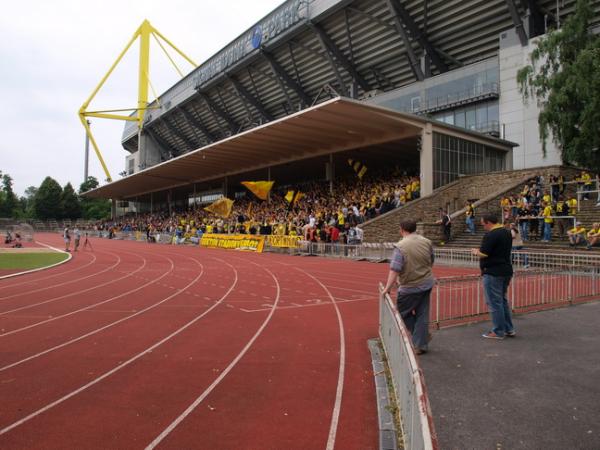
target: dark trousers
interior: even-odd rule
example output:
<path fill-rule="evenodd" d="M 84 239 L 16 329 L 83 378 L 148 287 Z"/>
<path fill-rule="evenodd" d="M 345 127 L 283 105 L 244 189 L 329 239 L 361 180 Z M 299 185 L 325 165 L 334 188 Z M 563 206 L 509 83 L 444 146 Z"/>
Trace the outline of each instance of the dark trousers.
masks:
<path fill-rule="evenodd" d="M 429 320 L 430 298 L 431 290 L 408 294 L 398 293 L 397 302 L 398 311 L 404 322 L 407 328 L 412 333 L 413 344 L 416 349 L 427 350 L 429 330 Z"/>

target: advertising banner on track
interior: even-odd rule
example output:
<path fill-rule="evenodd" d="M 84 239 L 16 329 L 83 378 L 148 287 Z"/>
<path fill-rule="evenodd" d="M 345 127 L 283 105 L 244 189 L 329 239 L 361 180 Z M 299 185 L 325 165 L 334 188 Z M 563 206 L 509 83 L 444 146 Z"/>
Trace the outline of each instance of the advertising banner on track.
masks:
<path fill-rule="evenodd" d="M 267 244 L 272 247 L 283 248 L 299 248 L 299 242 L 303 239 L 299 236 L 287 236 L 269 235 L 266 240 Z"/>
<path fill-rule="evenodd" d="M 206 233 L 201 236 L 200 247 L 213 248 L 232 249 L 258 252 L 262 252 L 264 247 L 265 240 L 265 236 L 245 235 L 239 235 L 217 234 Z"/>

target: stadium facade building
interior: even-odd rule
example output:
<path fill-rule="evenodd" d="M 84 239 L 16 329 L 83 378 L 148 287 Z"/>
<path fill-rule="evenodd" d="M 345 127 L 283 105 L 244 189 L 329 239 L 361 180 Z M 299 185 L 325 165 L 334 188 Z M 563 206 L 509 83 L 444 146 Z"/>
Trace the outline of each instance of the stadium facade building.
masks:
<path fill-rule="evenodd" d="M 288 0 L 164 93 L 146 115 L 142 131 L 132 121 L 126 124 L 122 138 L 123 147 L 131 153 L 126 159 L 126 177 L 95 190 L 91 195 L 148 202 L 151 192 L 170 201 L 175 188 L 183 196 L 230 194 L 227 190 L 237 175 L 271 177 L 270 169 L 277 170 L 294 161 L 311 160 L 311 166 L 323 162 L 322 178 L 332 179 L 351 150 L 368 149 L 358 156 L 397 160 L 421 174 L 424 195 L 464 174 L 560 164 L 560 154 L 551 144 L 544 157 L 537 126 L 538 107 L 534 104 L 524 105 L 516 83 L 516 71 L 525 65 L 539 35 L 558 25 L 574 10 L 576 0 Z M 220 162 L 207 164 L 207 157 Z M 385 130 L 382 124 L 396 128 Z"/>

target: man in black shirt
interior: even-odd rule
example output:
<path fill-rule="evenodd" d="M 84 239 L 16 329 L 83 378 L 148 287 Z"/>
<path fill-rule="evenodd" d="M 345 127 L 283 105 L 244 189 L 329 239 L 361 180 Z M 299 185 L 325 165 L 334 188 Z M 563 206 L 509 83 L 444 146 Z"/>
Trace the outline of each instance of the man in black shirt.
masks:
<path fill-rule="evenodd" d="M 480 257 L 480 267 L 483 278 L 483 284 L 485 297 L 491 316 L 493 324 L 493 329 L 483 335 L 484 338 L 493 339 L 502 339 L 506 336 L 513 338 L 516 334 L 513 327 L 510 307 L 506 296 L 508 287 L 513 274 L 511 258 L 512 237 L 510 231 L 498 224 L 498 218 L 492 214 L 486 214 L 481 218 L 481 223 L 486 232 L 479 249 L 472 249 L 472 254 Z"/>

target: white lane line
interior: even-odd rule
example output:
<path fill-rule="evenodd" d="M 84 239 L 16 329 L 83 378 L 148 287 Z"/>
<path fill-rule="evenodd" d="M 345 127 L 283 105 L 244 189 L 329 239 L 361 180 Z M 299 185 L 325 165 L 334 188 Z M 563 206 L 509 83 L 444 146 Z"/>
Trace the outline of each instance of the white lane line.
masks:
<path fill-rule="evenodd" d="M 341 404 L 344 385 L 345 361 L 345 337 L 343 321 L 340 311 L 335 299 L 327 287 L 318 279 L 309 273 L 297 267 L 293 267 L 297 270 L 304 273 L 315 281 L 324 289 L 331 300 L 336 312 L 339 326 L 340 342 L 340 354 L 338 378 L 335 401 L 331 421 L 326 450 L 334 450 L 336 436 L 341 408 Z"/>
<path fill-rule="evenodd" d="M 55 267 L 66 263 L 72 259 L 72 255 L 68 252 L 58 249 L 42 243 L 38 242 L 40 244 L 48 248 L 53 250 L 58 253 L 62 253 L 67 255 L 67 258 L 51 265 L 37 268 L 19 272 L 8 274 L 9 275 L 0 276 L 0 280 L 37 272 Z"/>
<path fill-rule="evenodd" d="M 17 286 L 21 287 L 26 284 L 34 283 L 52 278 L 70 273 L 81 270 L 93 264 L 97 259 L 95 254 L 92 254 L 92 260 L 86 264 L 82 266 L 66 271 L 57 273 L 47 276 L 30 280 L 21 281 L 13 284 L 0 286 L 0 290 L 8 288 Z M 39 243 L 43 245 L 40 241 Z"/>
<path fill-rule="evenodd" d="M 233 283 L 227 292 L 222 296 L 220 300 L 200 315 L 195 318 L 169 335 L 133 357 L 93 380 L 68 394 L 50 403 L 36 411 L 11 424 L 0 430 L 0 436 L 23 424 L 60 404 L 84 391 L 129 365 L 145 355 L 151 352 L 164 343 L 168 341 L 182 332 L 206 315 L 226 298 L 236 285 L 238 280 L 238 274 L 236 269 L 225 261 L 219 260 L 229 266 L 234 270 L 235 277 Z"/>
<path fill-rule="evenodd" d="M 48 303 L 53 303 L 59 300 L 88 292 L 110 284 L 116 283 L 116 282 L 132 276 L 141 270 L 146 266 L 147 262 L 146 258 L 142 257 L 143 264 L 137 269 L 124 276 L 105 282 L 107 283 L 98 284 L 89 288 L 78 291 L 72 292 L 69 294 L 62 295 L 59 297 L 54 297 L 39 303 L 35 303 L 6 311 L 0 312 L 0 316 L 1 316 L 26 309 L 34 308 L 37 306 L 44 305 Z M 5 335 L 0 334 L 0 338 Z"/>
<path fill-rule="evenodd" d="M 331 302 L 323 302 L 319 303 L 314 303 L 302 305 L 299 305 L 295 303 L 291 304 L 295 306 L 281 306 L 276 309 L 281 310 L 292 309 L 305 308 L 318 307 L 322 306 L 331 305 Z M 337 299 L 337 303 L 340 304 L 350 303 L 357 302 L 378 300 L 378 297 L 373 297 L 371 298 L 349 299 Z M 238 308 L 242 311 L 248 313 L 261 312 L 268 311 L 270 308 L 252 309 Z"/>
<path fill-rule="evenodd" d="M 125 321 L 142 314 L 155 307 L 169 300 L 180 292 L 176 292 L 176 293 L 146 308 L 101 327 L 78 337 L 37 353 L 28 357 L 0 368 L 0 372 L 1 372 L 54 351 L 62 348 L 105 330 Z M 171 268 L 161 276 L 155 280 L 147 283 L 131 291 L 121 294 L 121 296 L 128 295 L 144 288 L 158 281 L 169 274 L 174 270 L 174 263 L 170 258 L 166 258 L 171 262 Z M 201 273 L 195 280 L 184 288 L 182 290 L 188 289 L 196 280 L 202 276 L 204 270 L 202 265 L 198 263 L 201 268 Z"/>
<path fill-rule="evenodd" d="M 114 268 L 120 263 L 121 259 L 118 255 L 114 254 L 115 253 L 105 252 L 117 257 L 117 262 L 111 266 L 103 270 L 93 274 L 84 277 L 78 278 L 65 282 L 40 288 L 39 289 L 31 290 L 3 297 L 0 297 L 0 300 L 3 300 L 30 294 L 65 285 L 80 282 L 80 281 L 100 274 L 108 271 Z"/>
<path fill-rule="evenodd" d="M 232 370 L 248 351 L 266 327 L 271 319 L 275 311 L 280 298 L 281 289 L 278 281 L 271 271 L 251 261 L 247 261 L 256 265 L 269 273 L 273 278 L 276 284 L 277 291 L 275 300 L 270 312 L 260 327 L 236 357 L 201 395 L 178 417 L 153 440 L 146 448 L 146 450 L 154 449 L 157 445 L 179 425 L 214 389 L 228 374 Z"/>

